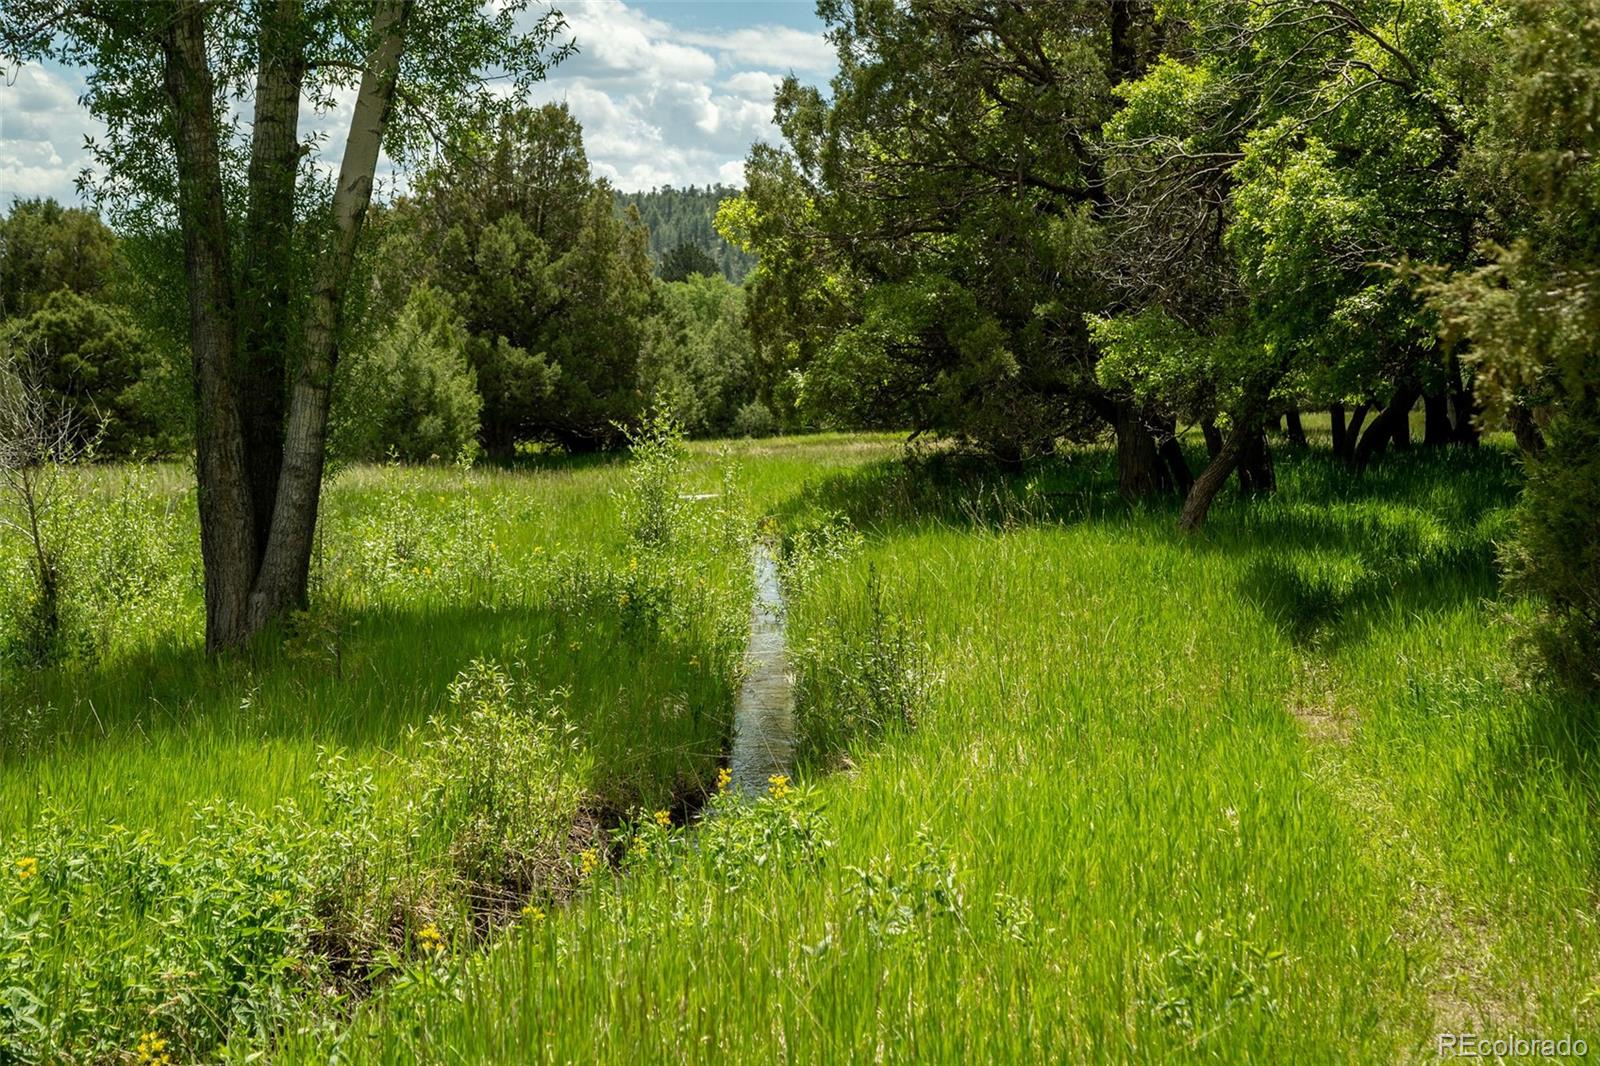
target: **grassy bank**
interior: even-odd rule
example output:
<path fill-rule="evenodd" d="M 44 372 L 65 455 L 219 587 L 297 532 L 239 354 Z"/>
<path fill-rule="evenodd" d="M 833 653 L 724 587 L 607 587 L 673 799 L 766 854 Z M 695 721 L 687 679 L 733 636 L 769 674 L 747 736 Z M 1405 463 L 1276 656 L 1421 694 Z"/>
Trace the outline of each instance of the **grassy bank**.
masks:
<path fill-rule="evenodd" d="M 814 808 L 819 853 L 803 861 L 754 862 L 756 873 L 730 880 L 715 823 L 667 859 L 631 866 L 484 958 L 439 970 L 434 987 L 374 1002 L 335 1046 L 354 1061 L 1052 1061 L 1387 1061 L 1431 1058 L 1439 1032 L 1596 1034 L 1600 944 L 1594 925 L 1592 811 L 1597 768 L 1583 710 L 1526 691 L 1513 679 L 1491 548 L 1514 473 L 1503 451 L 1478 453 L 1402 454 L 1357 481 L 1318 454 L 1283 456 L 1278 498 L 1225 504 L 1200 542 L 1181 541 L 1165 511 L 1130 514 L 1105 493 L 1104 455 L 1065 457 L 1004 483 L 946 462 L 817 475 L 775 510 L 801 560 L 791 614 L 809 759 L 803 792 L 768 802 L 775 822 Z M 329 1044 L 291 1044 L 289 1059 L 320 1060 Z"/>
<path fill-rule="evenodd" d="M 136 1056 L 141 1033 L 183 1059 L 271 1049 L 286 1061 L 1034 1060 L 1383 1061 L 1431 1058 L 1437 1032 L 1598 1034 L 1600 974 L 1591 811 L 1599 776 L 1587 714 L 1518 682 L 1492 556 L 1516 474 L 1503 450 L 1400 453 L 1356 479 L 1318 451 L 1281 453 L 1276 498 L 1223 501 L 1200 540 L 1179 538 L 1170 509 L 1131 510 L 1116 497 L 1105 451 L 1068 452 L 1004 479 L 952 456 L 904 461 L 889 439 L 833 437 L 699 447 L 670 479 L 609 462 L 498 471 L 356 469 L 334 482 L 319 565 L 318 610 L 297 622 L 282 652 L 211 665 L 195 647 L 192 506 L 179 471 L 142 475 L 132 527 L 147 551 L 120 588 L 155 590 L 143 622 L 85 638 L 80 657 L 56 669 L 7 672 L 0 839 L 11 872 L 0 954 L 13 986 L 51 961 L 53 1005 L 5 1004 L 9 1050 L 41 1047 L 26 1025 L 72 1005 L 77 956 L 140 959 L 72 1033 L 123 1026 L 96 1054 Z M 794 780 L 753 805 L 717 793 L 749 589 L 744 549 L 758 524 L 781 536 L 804 758 Z M 338 865 L 339 919 L 384 919 L 354 976 L 292 930 L 329 927 L 326 905 L 274 911 L 286 933 L 237 938 L 219 899 L 262 926 L 255 901 L 308 885 L 302 866 Z M 71 849 L 36 842 L 104 835 L 110 821 L 130 828 L 83 869 L 161 871 L 162 897 L 195 900 L 129 923 L 136 895 L 59 876 Z M 264 973 L 281 957 L 328 968 L 250 984 L 196 959 L 240 955 Z M 47 935 L 21 921 L 47 880 L 80 908 Z M 653 547 L 637 522 L 643 497 L 684 508 L 670 545 Z M 183 936 L 201 946 L 175 962 L 161 952 Z M 243 889 L 214 871 L 254 869 Z"/>

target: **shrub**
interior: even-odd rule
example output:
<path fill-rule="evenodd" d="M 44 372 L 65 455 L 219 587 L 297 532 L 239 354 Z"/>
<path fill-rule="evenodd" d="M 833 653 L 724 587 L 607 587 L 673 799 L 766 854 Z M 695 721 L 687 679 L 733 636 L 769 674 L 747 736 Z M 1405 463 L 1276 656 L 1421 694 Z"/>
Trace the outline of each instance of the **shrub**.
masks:
<path fill-rule="evenodd" d="M 357 348 L 345 364 L 335 428 L 337 450 L 346 457 L 371 460 L 390 455 L 409 461 L 450 458 L 475 451 L 483 402 L 467 354 L 467 334 L 461 319 L 443 296 L 424 284 L 413 291 L 392 325 L 370 345 Z"/>
<path fill-rule="evenodd" d="M 733 420 L 733 432 L 736 436 L 748 438 L 760 438 L 770 436 L 777 432 L 777 420 L 769 408 L 759 400 L 752 400 L 739 408 Z"/>

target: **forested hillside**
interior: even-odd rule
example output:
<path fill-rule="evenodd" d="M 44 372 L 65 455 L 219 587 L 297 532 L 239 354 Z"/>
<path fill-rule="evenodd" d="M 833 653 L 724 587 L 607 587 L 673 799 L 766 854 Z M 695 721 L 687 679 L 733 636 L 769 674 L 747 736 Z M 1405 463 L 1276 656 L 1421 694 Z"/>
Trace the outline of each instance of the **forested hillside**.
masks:
<path fill-rule="evenodd" d="M 717 232 L 714 225 L 717 209 L 724 200 L 738 194 L 738 189 L 720 184 L 701 186 L 692 185 L 681 189 L 669 185 L 640 192 L 617 192 L 615 197 L 620 211 L 631 205 L 638 210 L 641 220 L 649 230 L 649 253 L 653 263 L 659 265 L 673 249 L 686 244 L 696 246 L 708 252 L 726 278 L 733 283 L 740 283 L 755 263 L 755 257 L 729 244 Z"/>

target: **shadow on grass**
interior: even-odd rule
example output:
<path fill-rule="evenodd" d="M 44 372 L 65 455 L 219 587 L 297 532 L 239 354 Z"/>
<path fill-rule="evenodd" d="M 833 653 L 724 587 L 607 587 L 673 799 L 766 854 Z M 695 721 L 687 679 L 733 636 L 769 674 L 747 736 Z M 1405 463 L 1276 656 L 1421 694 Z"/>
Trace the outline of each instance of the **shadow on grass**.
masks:
<path fill-rule="evenodd" d="M 1443 609 L 1495 595 L 1494 539 L 1504 528 L 1505 509 L 1515 500 L 1519 478 L 1513 456 L 1503 448 L 1418 449 L 1392 454 L 1358 474 L 1322 449 L 1284 448 L 1275 453 L 1280 492 L 1269 498 L 1247 498 L 1230 489 L 1219 499 L 1204 533 L 1190 541 L 1195 551 L 1237 556 L 1237 589 L 1294 641 L 1327 644 L 1360 640 L 1390 609 L 1412 611 Z M 935 528 L 996 530 L 1049 525 L 1121 525 L 1178 539 L 1176 497 L 1131 504 L 1116 492 L 1114 458 L 1109 448 L 1076 448 L 1060 455 L 1031 461 L 1017 473 L 1005 473 L 978 456 L 951 451 L 886 460 L 810 482 L 776 509 L 786 529 L 803 528 L 829 514 L 842 514 L 870 537 L 895 537 Z M 1204 452 L 1191 447 L 1186 454 L 1195 470 L 1205 463 Z"/>
<path fill-rule="evenodd" d="M 29 720 L 0 732 L 0 767 L 19 767 L 38 750 L 79 751 L 90 757 L 108 741 L 138 744 L 159 738 L 200 743 L 270 739 L 308 740 L 332 748 L 391 750 L 406 746 L 408 730 L 450 711 L 449 684 L 473 659 L 520 660 L 540 687 L 566 689 L 569 719 L 595 760 L 594 790 L 601 805 L 618 805 L 675 793 L 682 774 L 709 780 L 731 729 L 732 689 L 713 649 L 699 646 L 697 638 L 670 635 L 627 611 L 590 605 L 579 615 L 544 606 L 376 608 L 335 613 L 290 627 L 281 641 L 266 640 L 255 654 L 211 659 L 198 647 L 169 645 L 94 668 L 58 668 L 11 676 L 6 701 L 13 715 L 31 714 Z"/>

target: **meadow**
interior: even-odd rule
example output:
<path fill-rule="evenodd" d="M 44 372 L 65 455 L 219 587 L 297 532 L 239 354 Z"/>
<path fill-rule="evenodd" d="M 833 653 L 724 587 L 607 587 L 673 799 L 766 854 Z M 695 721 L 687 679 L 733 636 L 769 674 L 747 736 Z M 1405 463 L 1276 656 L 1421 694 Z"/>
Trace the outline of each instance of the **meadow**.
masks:
<path fill-rule="evenodd" d="M 1104 448 L 1069 450 L 1006 476 L 940 447 L 907 452 L 893 436 L 833 436 L 641 449 L 632 462 L 544 460 L 513 468 L 357 467 L 338 473 L 327 495 L 311 611 L 292 620 L 278 649 L 209 662 L 201 651 L 192 487 L 181 468 L 88 470 L 76 500 L 77 641 L 63 666 L 6 669 L 0 759 L 0 1059 L 373 1061 L 1402 1061 L 1434 1058 L 1440 1032 L 1600 1037 L 1600 955 L 1591 810 L 1600 776 L 1589 711 L 1524 681 L 1514 644 L 1523 608 L 1499 595 L 1494 552 L 1520 479 L 1508 444 L 1399 452 L 1357 477 L 1331 459 L 1314 426 L 1312 448 L 1279 452 L 1279 493 L 1265 500 L 1224 497 L 1198 539 L 1176 533 L 1173 507 L 1126 505 Z M 781 545 L 801 747 L 795 773 L 748 801 L 722 785 L 757 535 Z"/>

